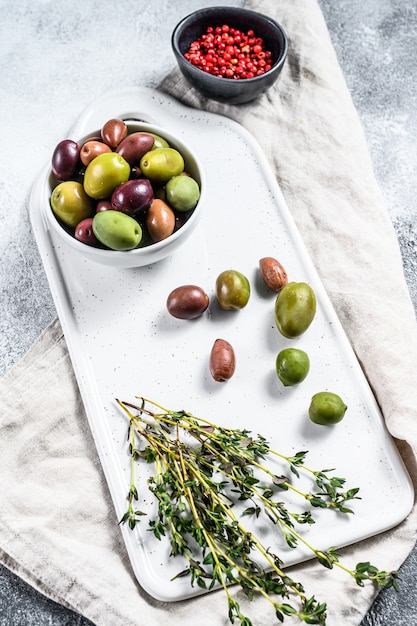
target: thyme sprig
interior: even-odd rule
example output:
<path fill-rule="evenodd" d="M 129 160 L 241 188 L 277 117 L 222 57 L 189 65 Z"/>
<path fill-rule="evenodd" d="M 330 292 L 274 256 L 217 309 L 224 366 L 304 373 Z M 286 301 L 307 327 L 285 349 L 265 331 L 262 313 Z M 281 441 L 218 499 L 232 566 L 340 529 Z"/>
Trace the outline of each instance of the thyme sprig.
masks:
<path fill-rule="evenodd" d="M 186 565 L 174 578 L 189 577 L 191 585 L 206 589 L 221 586 L 227 597 L 229 621 L 234 624 L 238 619 L 241 626 L 252 626 L 251 620 L 241 612 L 240 606 L 230 593 L 230 584 L 238 584 L 250 600 L 258 593 L 271 604 L 278 622 L 283 622 L 286 616 L 294 616 L 304 623 L 325 625 L 327 604 L 305 594 L 304 587 L 285 572 L 283 560 L 261 541 L 255 532 L 244 525 L 245 518 L 274 524 L 281 532 L 287 546 L 293 548 L 302 543 L 324 567 L 331 569 L 336 566 L 351 576 L 359 586 L 364 586 L 365 581 L 371 581 L 380 586 L 398 588 L 398 573 L 381 571 L 369 562 L 358 563 L 353 570 L 341 563 L 336 548 L 320 551 L 310 544 L 300 531 L 300 527 L 317 523 L 312 514 L 314 508 L 334 510 L 342 514 L 352 514 L 353 510 L 346 504 L 358 498 L 359 488 L 345 489 L 345 479 L 332 475 L 333 469 L 314 470 L 305 464 L 306 450 L 287 456 L 272 449 L 262 435 L 255 436 L 248 430 L 223 427 L 185 411 L 172 411 L 139 396 L 137 404 L 116 400 L 129 418 L 128 438 L 131 461 L 131 482 L 127 496 L 128 508 L 119 523 L 127 523 L 132 530 L 146 513 L 136 507 L 138 496 L 135 477 L 135 468 L 138 461 L 154 464 L 155 470 L 147 484 L 157 501 L 157 514 L 148 523 L 149 529 L 159 541 L 165 536 L 169 538 L 172 556 L 184 557 Z M 293 510 L 279 497 L 286 491 L 305 505 L 306 511 Z M 302 476 L 310 479 L 311 488 L 306 490 L 293 482 Z M 284 473 L 274 471 L 277 461 L 284 466 Z"/>

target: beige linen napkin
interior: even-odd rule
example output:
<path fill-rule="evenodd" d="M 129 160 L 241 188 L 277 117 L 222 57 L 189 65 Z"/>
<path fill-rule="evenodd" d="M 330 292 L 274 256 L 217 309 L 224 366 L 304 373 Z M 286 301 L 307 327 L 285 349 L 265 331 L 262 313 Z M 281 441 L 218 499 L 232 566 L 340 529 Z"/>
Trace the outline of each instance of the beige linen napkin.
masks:
<path fill-rule="evenodd" d="M 367 376 L 409 470 L 416 484 L 417 424 L 417 334 L 415 317 L 402 272 L 401 259 L 394 231 L 375 180 L 363 133 L 334 53 L 319 7 L 313 0 L 252 0 L 247 6 L 273 16 L 285 26 L 291 43 L 288 61 L 276 86 L 256 102 L 236 108 L 201 100 L 174 70 L 160 87 L 191 105 L 227 115 L 241 122 L 256 137 L 268 157 L 318 271 Z M 191 624 L 228 624 L 225 600 L 221 591 L 173 604 L 157 602 L 141 590 L 131 570 L 87 422 L 59 322 L 55 321 L 41 336 L 28 353 L 4 378 L 0 387 L 0 427 L 2 488 L 0 492 L 0 561 L 47 596 L 78 611 L 99 626 L 123 626 Z M 328 626 L 358 626 L 376 594 L 371 585 L 361 589 L 341 575 L 311 562 L 292 568 L 294 578 L 303 582 L 308 592 L 329 601 Z M 345 560 L 352 565 L 365 557 L 384 568 L 398 568 L 415 543 L 416 510 L 395 529 L 343 550 Z M 269 606 L 257 597 L 250 605 L 236 589 L 238 600 L 257 626 L 267 626 L 274 622 Z"/>

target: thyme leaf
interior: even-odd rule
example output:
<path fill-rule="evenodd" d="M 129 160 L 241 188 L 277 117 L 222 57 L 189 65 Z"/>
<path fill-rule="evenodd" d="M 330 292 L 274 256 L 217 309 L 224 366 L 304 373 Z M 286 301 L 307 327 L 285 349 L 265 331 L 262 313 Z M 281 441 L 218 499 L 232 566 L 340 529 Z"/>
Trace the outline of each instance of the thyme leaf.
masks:
<path fill-rule="evenodd" d="M 148 521 L 148 530 L 160 541 L 165 537 L 169 538 L 172 557 L 182 557 L 186 565 L 173 578 L 188 577 L 191 585 L 207 590 L 220 586 L 226 595 L 229 621 L 244 626 L 254 626 L 250 618 L 243 614 L 238 603 L 231 595 L 230 586 L 236 583 L 250 600 L 257 594 L 270 603 L 277 621 L 282 623 L 287 616 L 297 617 L 301 622 L 326 626 L 326 603 L 307 596 L 301 583 L 295 581 L 285 572 L 283 559 L 264 544 L 255 531 L 243 525 L 243 520 L 273 524 L 282 535 L 285 545 L 292 549 L 301 544 L 328 570 L 338 567 L 346 572 L 361 588 L 367 580 L 381 587 L 392 587 L 398 591 L 398 573 L 382 571 L 365 560 L 351 569 L 341 563 L 337 549 L 333 546 L 325 551 L 317 549 L 308 542 L 298 528 L 316 523 L 313 513 L 314 509 L 325 509 L 343 514 L 353 514 L 353 510 L 345 504 L 358 499 L 359 487 L 345 489 L 345 479 L 333 475 L 333 469 L 313 470 L 306 464 L 307 450 L 288 456 L 273 450 L 262 435 L 255 435 L 247 430 L 222 427 L 183 410 L 170 410 L 139 396 L 136 403 L 116 400 L 129 419 L 128 432 L 128 449 L 131 459 L 131 482 L 127 495 L 128 507 L 119 524 L 127 523 L 132 530 L 145 514 L 137 506 L 139 496 L 136 485 L 135 470 L 138 463 L 154 464 L 154 472 L 147 482 L 157 504 L 157 515 Z M 306 506 L 306 511 L 292 510 L 279 496 L 285 492 Z M 283 464 L 282 473 L 276 473 L 276 462 Z M 312 489 L 305 490 L 306 478 Z M 294 480 L 303 479 L 299 485 Z"/>

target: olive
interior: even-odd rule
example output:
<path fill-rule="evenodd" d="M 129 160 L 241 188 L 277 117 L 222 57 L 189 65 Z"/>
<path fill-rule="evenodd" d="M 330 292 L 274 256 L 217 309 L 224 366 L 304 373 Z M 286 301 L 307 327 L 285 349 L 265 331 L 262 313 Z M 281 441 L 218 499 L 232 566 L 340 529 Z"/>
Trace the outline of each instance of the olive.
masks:
<path fill-rule="evenodd" d="M 159 135 L 156 134 L 151 132 L 149 132 L 145 133 L 151 135 L 154 139 L 154 144 L 152 148 L 152 149 L 163 148 L 169 148 L 170 146 L 167 140 Z M 141 131 L 144 132 L 146 131 Z"/>
<path fill-rule="evenodd" d="M 154 197 L 157 198 L 161 199 L 165 201 L 166 201 L 166 198 L 165 185 L 163 185 L 153 184 L 154 190 Z"/>
<path fill-rule="evenodd" d="M 102 140 L 112 148 L 116 148 L 120 143 L 127 135 L 128 131 L 128 128 L 126 124 L 122 119 L 114 118 L 107 121 L 103 126 L 101 130 L 101 136 Z"/>
<path fill-rule="evenodd" d="M 96 207 L 96 211 L 97 213 L 103 211 L 113 209 L 112 205 L 110 200 L 106 199 L 107 200 L 101 200 L 97 202 Z"/>
<path fill-rule="evenodd" d="M 134 132 L 126 137 L 116 148 L 116 152 L 120 154 L 131 166 L 134 165 L 139 164 L 140 160 L 144 154 L 152 149 L 155 140 L 153 136 L 147 133 L 141 132 Z"/>
<path fill-rule="evenodd" d="M 87 165 L 84 176 L 84 188 L 86 193 L 91 197 L 99 200 L 109 198 L 116 187 L 129 179 L 130 173 L 130 167 L 125 158 L 114 152 L 100 154 Z"/>
<path fill-rule="evenodd" d="M 58 143 L 52 155 L 52 169 L 53 173 L 58 180 L 63 181 L 71 179 L 76 175 L 79 165 L 80 149 L 78 145 L 74 140 L 66 139 Z"/>
<path fill-rule="evenodd" d="M 216 280 L 216 293 L 219 304 L 222 309 L 229 310 L 238 310 L 244 308 L 248 303 L 250 296 L 250 284 L 248 279 L 241 273 L 235 270 L 230 269 L 224 271 L 219 274 Z"/>
<path fill-rule="evenodd" d="M 130 179 L 134 179 L 143 178 L 142 172 L 141 171 L 139 165 L 131 165 Z"/>
<path fill-rule="evenodd" d="M 167 238 L 169 236 L 174 232 L 176 220 L 175 219 L 175 214 L 171 207 L 167 203 L 160 199 L 154 199 L 146 215 L 146 226 L 151 237 L 154 242 L 160 241 Z"/>
<path fill-rule="evenodd" d="M 179 319 L 194 319 L 202 315 L 209 305 L 209 298 L 206 292 L 200 287 L 196 285 L 184 285 L 174 289 L 169 295 L 167 299 L 166 306 L 169 313 L 173 316 Z"/>
<path fill-rule="evenodd" d="M 309 416 L 312 422 L 321 425 L 332 425 L 340 422 L 343 418 L 348 408 L 340 396 L 334 393 L 326 391 L 322 391 L 313 395 L 309 408 Z"/>
<path fill-rule="evenodd" d="M 113 209 L 120 211 L 129 215 L 134 216 L 140 213 L 145 213 L 151 206 L 153 199 L 153 189 L 149 180 L 145 179 L 134 179 L 125 182 L 116 187 L 111 196 L 111 204 Z"/>
<path fill-rule="evenodd" d="M 165 190 L 167 202 L 175 209 L 179 211 L 187 211 L 195 208 L 200 196 L 200 191 L 198 183 L 191 176 L 179 175 L 171 178 L 166 184 Z"/>
<path fill-rule="evenodd" d="M 210 373 L 216 382 L 224 382 L 230 379 L 233 375 L 235 371 L 236 361 L 234 350 L 230 343 L 223 339 L 216 339 L 211 350 L 209 362 Z"/>
<path fill-rule="evenodd" d="M 50 201 L 52 210 L 57 217 L 68 226 L 74 227 L 85 218 L 92 216 L 95 211 L 95 206 L 93 201 L 85 192 L 82 184 L 76 181 L 63 181 L 55 187 L 52 192 Z"/>
<path fill-rule="evenodd" d="M 276 359 L 276 372 L 278 377 L 284 386 L 291 386 L 296 385 L 303 381 L 308 375 L 310 367 L 310 361 L 306 352 L 297 348 L 287 348 L 280 351 Z"/>
<path fill-rule="evenodd" d="M 299 336 L 305 332 L 311 324 L 316 312 L 316 298 L 313 289 L 307 284 L 303 282 L 290 282 L 281 289 L 277 296 L 275 304 L 275 319 L 278 329 L 283 336 L 287 338 L 294 338 Z"/>
<path fill-rule="evenodd" d="M 89 217 L 81 221 L 75 228 L 74 237 L 81 242 L 88 245 L 95 247 L 100 247 L 100 243 L 96 237 L 93 230 L 92 224 L 93 218 Z"/>
<path fill-rule="evenodd" d="M 80 158 L 82 162 L 85 166 L 97 156 L 100 154 L 107 152 L 111 152 L 110 146 L 106 144 L 101 141 L 93 140 L 87 140 L 82 146 L 80 152 Z"/>
<path fill-rule="evenodd" d="M 175 223 L 174 232 L 175 232 L 181 228 L 186 222 L 190 216 L 192 212 L 193 211 L 188 211 L 190 212 L 179 212 L 175 214 Z"/>
<path fill-rule="evenodd" d="M 288 283 L 288 279 L 287 272 L 278 260 L 272 257 L 264 257 L 259 260 L 259 265 L 261 276 L 266 286 L 274 292 L 278 292 L 282 287 Z"/>
<path fill-rule="evenodd" d="M 114 250 L 130 250 L 136 248 L 142 240 L 142 229 L 138 222 L 130 216 L 122 212 L 111 210 L 107 210 L 95 214 L 92 224 L 94 234 L 101 243 L 107 247 Z"/>
<path fill-rule="evenodd" d="M 50 195 L 50 204 L 57 218 L 72 229 L 72 236 L 90 245 L 94 245 L 93 237 L 96 231 L 99 244 L 116 250 L 129 249 L 158 242 L 168 237 L 185 223 L 194 209 L 200 194 L 199 184 L 184 171 L 185 165 L 183 156 L 163 136 L 144 130 L 129 134 L 129 127 L 123 119 L 113 118 L 108 120 L 96 134 L 91 134 L 81 146 L 69 139 L 60 142 L 56 147 L 52 156 L 52 171 L 58 183 L 69 182 L 67 187 L 57 186 Z M 172 204 L 167 201 L 166 183 L 180 175 L 185 175 L 190 179 L 186 184 L 171 185 Z M 111 211 L 111 216 L 91 222 L 80 223 L 87 219 Z M 129 223 L 112 215 L 115 211 L 134 219 Z M 110 233 L 112 223 L 116 229 L 114 235 Z M 155 199 L 161 200 L 156 203 L 151 207 Z"/>
<path fill-rule="evenodd" d="M 140 160 L 140 168 L 144 176 L 157 183 L 165 183 L 171 178 L 180 174 L 184 169 L 184 160 L 181 154 L 176 150 L 172 148 L 156 148 L 146 153 Z"/>

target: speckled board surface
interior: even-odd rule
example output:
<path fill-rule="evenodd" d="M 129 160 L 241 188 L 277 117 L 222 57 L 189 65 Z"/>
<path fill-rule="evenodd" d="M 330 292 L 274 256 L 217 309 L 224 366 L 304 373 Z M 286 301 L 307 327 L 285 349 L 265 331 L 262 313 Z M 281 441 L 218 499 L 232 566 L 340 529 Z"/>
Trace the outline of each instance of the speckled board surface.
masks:
<path fill-rule="evenodd" d="M 215 1 L 181 0 L 180 5 L 162 0 L 152 3 L 139 0 L 135 4 L 136 18 L 121 26 L 116 16 L 131 7 L 130 1 L 122 0 L 117 4 L 96 0 L 81 4 L 74 0 L 53 2 L 48 0 L 12 2 L 0 0 L 2 18 L 0 22 L 0 89 L 2 142 L 7 148 L 0 153 L 0 208 L 3 224 L 0 234 L 0 288 L 3 302 L 0 335 L 1 374 L 5 373 L 23 354 L 56 314 L 39 255 L 30 229 L 27 206 L 32 181 L 62 135 L 62 129 L 70 127 L 80 110 L 100 92 L 134 81 L 150 87 L 155 87 L 174 64 L 170 49 L 170 34 L 179 17 L 201 6 L 219 4 Z M 400 242 L 406 276 L 414 306 L 417 310 L 416 251 L 417 228 L 415 214 L 417 149 L 416 132 L 417 71 L 415 65 L 417 9 L 413 0 L 319 0 L 341 65 L 364 127 L 375 169 Z M 46 599 L 2 567 L 0 571 L 0 626 L 68 626 L 86 626 L 89 622 Z M 416 580 L 417 552 L 413 551 L 402 568 L 402 594 L 381 593 L 361 626 L 408 626 L 414 623 L 417 606 Z M 98 50 L 105 45 L 107 58 L 115 63 L 100 64 Z"/>

